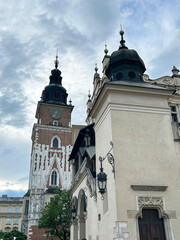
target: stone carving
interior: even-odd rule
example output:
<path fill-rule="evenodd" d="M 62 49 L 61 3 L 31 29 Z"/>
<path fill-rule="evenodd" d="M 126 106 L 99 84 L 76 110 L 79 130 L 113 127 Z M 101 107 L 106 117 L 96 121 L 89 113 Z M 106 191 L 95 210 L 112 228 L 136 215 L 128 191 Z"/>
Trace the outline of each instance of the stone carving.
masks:
<path fill-rule="evenodd" d="M 139 197 L 138 200 L 138 205 L 139 209 L 142 209 L 144 207 L 158 207 L 162 210 L 164 210 L 164 205 L 163 198 L 161 197 Z"/>
<path fill-rule="evenodd" d="M 145 208 L 154 208 L 158 209 L 159 215 L 160 218 L 165 217 L 163 218 L 168 218 L 168 215 L 166 211 L 165 210 L 164 205 L 164 201 L 162 197 L 138 197 L 138 200 L 139 214 L 138 214 L 141 218 L 142 216 L 142 209 Z"/>
<path fill-rule="evenodd" d="M 86 183 L 89 189 L 90 193 L 90 197 L 93 197 L 93 195 L 96 199 L 96 194 L 97 196 L 96 191 L 96 182 L 95 177 L 94 179 L 91 172 L 88 168 L 86 169 L 87 173 L 87 182 Z"/>

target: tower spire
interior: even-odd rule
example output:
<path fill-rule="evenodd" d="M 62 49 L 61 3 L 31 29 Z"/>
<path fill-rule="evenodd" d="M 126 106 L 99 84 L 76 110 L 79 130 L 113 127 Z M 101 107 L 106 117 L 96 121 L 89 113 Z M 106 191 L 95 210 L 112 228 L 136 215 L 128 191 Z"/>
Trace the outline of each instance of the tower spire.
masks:
<path fill-rule="evenodd" d="M 94 67 L 95 72 L 96 74 L 98 70 L 97 63 L 95 63 L 95 69 Z"/>
<path fill-rule="evenodd" d="M 58 49 L 57 47 L 56 60 L 54 61 L 55 65 L 56 70 L 58 67 L 59 62 L 58 59 Z"/>
<path fill-rule="evenodd" d="M 125 41 L 123 37 L 124 33 L 124 29 L 123 31 L 122 26 L 121 24 L 121 29 L 119 33 L 120 33 L 121 37 L 120 45 L 119 49 L 125 48 L 126 50 L 127 48 L 125 45 Z"/>

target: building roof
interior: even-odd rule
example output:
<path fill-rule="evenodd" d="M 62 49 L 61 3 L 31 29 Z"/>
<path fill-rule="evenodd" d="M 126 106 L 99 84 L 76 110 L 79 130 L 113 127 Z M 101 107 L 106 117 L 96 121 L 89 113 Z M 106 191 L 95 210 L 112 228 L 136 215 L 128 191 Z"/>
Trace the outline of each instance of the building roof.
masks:
<path fill-rule="evenodd" d="M 23 202 L 23 197 L 9 197 L 6 195 L 2 195 L 2 197 L 0 197 L 0 202 Z"/>
<path fill-rule="evenodd" d="M 88 136 L 92 136 L 93 133 L 94 135 L 94 128 L 93 130 L 94 124 L 94 123 L 91 124 L 85 127 L 80 130 L 76 140 L 70 156 L 69 159 L 69 160 L 74 159 L 76 155 L 78 150 L 81 151 L 82 155 L 83 155 L 86 151 L 88 155 L 93 157 L 95 154 L 95 146 L 81 146 L 82 141 L 84 138 L 84 137 Z"/>
<path fill-rule="evenodd" d="M 109 81 L 104 84 L 117 85 L 127 86 L 136 87 L 147 88 L 151 89 L 166 90 L 172 91 L 172 87 L 171 89 L 169 88 L 167 88 L 153 84 L 151 84 L 144 82 L 137 82 L 125 81 L 122 80 L 118 81 Z"/>

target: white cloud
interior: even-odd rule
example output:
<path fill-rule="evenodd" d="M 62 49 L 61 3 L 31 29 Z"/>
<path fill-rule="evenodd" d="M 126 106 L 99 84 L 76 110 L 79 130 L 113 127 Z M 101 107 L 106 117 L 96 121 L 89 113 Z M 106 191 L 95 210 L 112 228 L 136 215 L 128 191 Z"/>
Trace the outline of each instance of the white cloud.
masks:
<path fill-rule="evenodd" d="M 121 23 L 125 31 L 125 38 L 127 47 L 136 49 L 143 59 L 151 77 L 157 77 L 169 73 L 173 65 L 180 67 L 180 56 L 179 38 L 180 20 L 179 15 L 180 5 L 179 1 L 145 0 L 102 0 L 98 1 L 70 0 L 50 0 L 46 1 L 42 0 L 36 1 L 12 0 L 11 3 L 4 1 L 0 3 L 1 16 L 0 43 L 0 112 L 1 116 L 0 123 L 0 142 L 1 146 L 0 155 L 0 173 L 3 189 L 18 190 L 22 183 L 17 180 L 26 177 L 29 172 L 29 164 L 31 145 L 31 127 L 36 120 L 34 116 L 37 103 L 45 86 L 49 84 L 49 77 L 51 70 L 54 66 L 54 61 L 57 47 L 59 51 L 59 67 L 62 72 L 62 82 L 72 100 L 74 106 L 72 122 L 76 124 L 84 124 L 86 116 L 86 104 L 88 91 L 92 89 L 92 82 L 94 71 L 94 64 L 98 62 L 99 73 L 101 73 L 101 63 L 104 53 L 104 44 L 108 45 L 109 53 L 118 49 L 120 39 L 119 32 Z M 26 183 L 21 189 L 25 189 Z"/>

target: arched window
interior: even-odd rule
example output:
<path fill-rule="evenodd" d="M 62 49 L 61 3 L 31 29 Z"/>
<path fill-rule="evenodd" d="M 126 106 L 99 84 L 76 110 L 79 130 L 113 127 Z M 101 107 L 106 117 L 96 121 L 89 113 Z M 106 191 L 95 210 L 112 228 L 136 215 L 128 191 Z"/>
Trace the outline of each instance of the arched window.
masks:
<path fill-rule="evenodd" d="M 54 138 L 53 143 L 53 148 L 58 148 L 58 139 L 56 138 Z"/>
<path fill-rule="evenodd" d="M 60 148 L 60 144 L 61 142 L 59 137 L 58 136 L 54 136 L 51 141 L 51 147 L 54 148 Z"/>
<path fill-rule="evenodd" d="M 56 186 L 57 186 L 57 172 L 54 170 L 51 175 L 51 185 Z"/>

